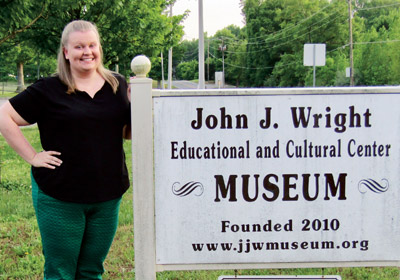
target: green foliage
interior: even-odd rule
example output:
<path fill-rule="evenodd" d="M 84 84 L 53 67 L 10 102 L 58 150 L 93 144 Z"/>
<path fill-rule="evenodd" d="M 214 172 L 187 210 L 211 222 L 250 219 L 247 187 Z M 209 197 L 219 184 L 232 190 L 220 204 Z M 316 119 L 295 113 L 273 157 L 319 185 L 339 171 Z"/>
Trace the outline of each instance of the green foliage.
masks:
<path fill-rule="evenodd" d="M 231 84 L 238 86 L 243 84 L 243 78 L 245 74 L 245 69 L 244 65 L 246 64 L 246 50 L 247 40 L 237 40 L 234 44 L 230 44 L 230 46 L 227 52 L 227 56 L 225 60 L 226 63 L 225 78 L 226 83 Z M 240 38 L 239 36 L 235 38 Z"/>
<path fill-rule="evenodd" d="M 381 15 L 367 24 L 370 28 L 360 36 L 360 41 L 366 43 L 362 44 L 356 45 L 354 50 L 355 56 L 355 68 L 359 71 L 361 78 L 359 84 L 364 85 L 387 85 L 400 84 L 400 68 L 398 63 L 399 59 L 399 50 L 400 44 L 399 40 L 400 36 L 400 30 L 399 26 L 400 22 L 400 9 L 393 9 L 386 15 Z"/>
<path fill-rule="evenodd" d="M 348 78 L 345 78 L 345 74 L 345 70 L 347 63 L 346 61 L 341 61 L 339 57 L 326 57 L 326 65 L 323 67 L 316 67 L 316 86 L 340 86 L 349 85 Z M 313 72 L 310 68 L 305 79 L 305 85 L 311 87 L 313 84 Z M 340 84 L 338 80 L 339 76 L 346 79 Z"/>
<path fill-rule="evenodd" d="M 10 50 L 11 46 L 7 43 L 3 43 L 5 44 L 0 45 L 0 81 L 16 81 L 16 74 L 17 76 L 16 69 L 17 71 L 16 66 L 15 61 L 14 63 L 15 57 L 10 56 Z"/>
<path fill-rule="evenodd" d="M 26 1 L 7 1 L 4 10 L 3 5 L 0 14 L 0 47 L 7 43 L 9 52 L 0 54 L 0 61 L 6 59 L 13 62 L 15 68 L 17 60 L 28 64 L 33 58 L 37 63 L 39 55 L 44 62 L 43 56 L 54 60 L 58 51 L 61 33 L 65 25 L 72 20 L 82 19 L 94 22 L 98 27 L 101 35 L 104 54 L 104 65 L 114 70 L 118 64 L 121 73 L 127 76 L 131 74 L 130 65 L 132 58 L 139 54 L 146 54 L 155 66 L 159 61 L 159 54 L 173 46 L 177 45 L 183 34 L 183 27 L 179 24 L 185 15 L 176 15 L 171 18 L 164 11 L 172 1 L 168 0 L 151 0 L 147 1 L 137 0 L 102 1 L 49 0 L 41 1 L 30 0 Z M 29 46 L 17 55 L 13 49 L 19 44 Z M 43 74 L 47 76 L 48 72 L 47 62 Z M 26 55 L 21 60 L 21 54 Z"/>
<path fill-rule="evenodd" d="M 183 34 L 181 23 L 186 14 L 170 18 L 165 11 L 171 0 L 129 0 L 107 1 L 44 0 L 39 2 L 34 0 L 8 0 L 3 3 L 0 12 L 0 80 L 10 80 L 9 75 L 16 76 L 16 62 L 22 63 L 26 66 L 25 77 L 30 83 L 36 78 L 40 60 L 40 71 L 44 77 L 55 71 L 55 60 L 59 45 L 60 35 L 65 24 L 75 19 L 85 19 L 96 23 L 102 36 L 104 52 L 104 60 L 106 67 L 115 70 L 118 63 L 120 72 L 127 76 L 131 74 L 130 62 L 133 57 L 139 54 L 144 54 L 150 57 L 152 64 L 151 78 L 161 80 L 161 51 L 164 55 L 164 73 L 167 73 L 169 47 L 174 47 L 173 56 L 173 67 L 178 78 L 184 76 L 195 77 L 193 60 L 197 60 L 198 52 L 198 40 L 179 42 Z M 241 0 L 242 8 L 246 23 L 245 27 L 228 26 L 205 40 L 206 78 L 214 79 L 214 73 L 225 68 L 225 78 L 228 83 L 240 86 L 256 87 L 273 86 L 309 86 L 312 75 L 311 68 L 302 66 L 303 47 L 305 43 L 325 43 L 327 47 L 327 66 L 318 68 L 317 83 L 322 86 L 349 85 L 344 70 L 349 66 L 348 29 L 348 1 L 340 0 Z M 400 84 L 399 48 L 400 44 L 399 0 L 353 0 L 353 20 L 354 61 L 356 77 L 356 85 L 395 85 Z M 222 54 L 221 45 L 226 45 L 226 50 Z M 178 70 L 178 63 L 184 63 Z M 224 55 L 224 66 L 221 60 Z"/>
<path fill-rule="evenodd" d="M 335 52 L 333 56 L 334 64 L 335 65 L 331 65 L 336 68 L 336 78 L 334 79 L 334 83 L 330 86 L 349 86 L 350 82 L 349 78 L 347 77 L 346 76 L 346 68 L 347 68 L 349 64 L 348 63 L 347 53 L 345 53 L 341 50 Z M 353 74 L 354 76 L 355 83 L 358 84 L 359 78 L 359 74 L 356 68 Z"/>
<path fill-rule="evenodd" d="M 209 43 L 210 63 L 213 68 L 212 72 L 222 71 L 222 53 L 220 49 L 222 43 L 227 47 L 224 53 L 225 71 L 225 80 L 229 83 L 237 86 L 256 87 L 292 87 L 313 86 L 313 74 L 312 67 L 303 67 L 303 59 L 304 43 L 326 43 L 326 66 L 316 68 L 316 86 L 348 86 L 350 82 L 345 73 L 346 69 L 350 65 L 349 56 L 349 8 L 348 1 L 338 0 L 272 0 L 268 1 L 256 0 L 241 0 L 243 11 L 246 21 L 246 26 L 241 28 L 229 26 L 219 31 L 212 37 L 205 40 Z M 352 22 L 354 67 L 353 72 L 356 85 L 400 85 L 400 66 L 398 62 L 400 58 L 400 2 L 396 0 L 352 0 L 353 14 Z M 184 41 L 179 47 L 186 49 L 190 46 L 194 51 L 191 56 L 183 55 L 179 61 L 186 62 L 196 59 L 198 41 L 192 42 Z"/>
<path fill-rule="evenodd" d="M 198 79 L 198 61 L 196 60 L 191 60 L 193 61 L 184 62 L 180 63 L 177 67 L 176 71 L 176 75 L 177 79 L 187 80 L 191 80 Z"/>
<path fill-rule="evenodd" d="M 255 86 L 304 86 L 307 69 L 302 66 L 303 47 L 305 43 L 326 43 L 328 51 L 344 44 L 346 31 L 344 24 L 346 20 L 346 10 L 344 1 L 338 1 L 310 0 L 261 1 L 247 0 L 244 4 L 244 12 L 246 16 L 248 42 L 247 63 L 247 75 L 250 85 Z"/>
<path fill-rule="evenodd" d="M 8 40 L 12 40 L 17 35 L 23 32 L 39 20 L 40 17 L 43 16 L 48 1 L 22 0 L 5 0 L 1 2 L 0 17 L 0 45 Z"/>
<path fill-rule="evenodd" d="M 280 61 L 276 63 L 272 74 L 269 79 L 267 79 L 265 86 L 270 86 L 268 87 L 275 86 L 281 87 L 298 86 L 305 86 L 304 79 L 307 72 L 304 69 L 301 58 L 302 58 L 302 54 L 298 53 L 293 54 L 283 54 Z"/>
<path fill-rule="evenodd" d="M 190 41 L 186 40 L 182 42 L 178 45 L 178 46 L 173 49 L 174 62 L 177 63 L 177 64 L 173 65 L 175 67 L 176 65 L 181 62 L 187 61 L 196 60 L 198 56 L 198 40 L 192 40 Z"/>
<path fill-rule="evenodd" d="M 24 68 L 25 80 L 25 81 L 29 83 L 33 83 L 36 80 L 41 77 L 46 77 L 56 73 L 57 67 L 57 62 L 55 58 L 39 54 L 35 54 L 35 55 L 31 61 L 31 63 L 25 64 Z"/>
<path fill-rule="evenodd" d="M 9 64 L 3 63 L 0 60 L 0 80 L 1 82 L 14 81 L 16 80 L 16 76 L 15 74 L 14 67 L 9 67 Z"/>

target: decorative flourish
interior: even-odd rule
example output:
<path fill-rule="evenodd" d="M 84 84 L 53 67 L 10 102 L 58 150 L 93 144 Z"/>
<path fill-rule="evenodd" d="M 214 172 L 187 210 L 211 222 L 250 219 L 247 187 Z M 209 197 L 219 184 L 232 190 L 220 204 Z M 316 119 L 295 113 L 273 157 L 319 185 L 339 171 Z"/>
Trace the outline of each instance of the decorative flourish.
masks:
<path fill-rule="evenodd" d="M 376 193 L 381 193 L 386 192 L 389 188 L 389 183 L 387 179 L 382 179 L 382 180 L 384 184 L 380 184 L 374 180 L 372 179 L 364 179 L 359 182 L 358 186 L 361 193 L 366 193 L 368 189 L 373 192 Z"/>
<path fill-rule="evenodd" d="M 203 194 L 204 190 L 204 189 L 203 185 L 199 182 L 196 182 L 192 181 L 185 184 L 181 187 L 179 182 L 175 182 L 172 186 L 172 192 L 177 196 L 178 196 L 182 197 L 187 196 L 196 190 L 197 190 L 197 193 L 193 193 L 197 196 L 201 196 Z"/>

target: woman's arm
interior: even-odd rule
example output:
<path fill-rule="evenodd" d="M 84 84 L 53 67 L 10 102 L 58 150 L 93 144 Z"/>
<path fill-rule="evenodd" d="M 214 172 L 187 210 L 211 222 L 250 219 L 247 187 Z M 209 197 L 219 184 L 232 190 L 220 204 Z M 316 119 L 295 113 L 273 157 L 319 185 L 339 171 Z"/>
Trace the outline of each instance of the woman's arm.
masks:
<path fill-rule="evenodd" d="M 21 130 L 18 126 L 24 126 L 29 125 L 15 110 L 10 103 L 11 102 L 7 102 L 0 107 L 0 132 L 10 146 L 12 148 L 27 162 L 33 166 L 38 167 L 44 167 L 48 168 L 53 169 L 57 166 L 61 165 L 62 161 L 55 156 L 61 153 L 54 151 L 48 151 L 37 153 L 31 145 L 26 139 Z"/>

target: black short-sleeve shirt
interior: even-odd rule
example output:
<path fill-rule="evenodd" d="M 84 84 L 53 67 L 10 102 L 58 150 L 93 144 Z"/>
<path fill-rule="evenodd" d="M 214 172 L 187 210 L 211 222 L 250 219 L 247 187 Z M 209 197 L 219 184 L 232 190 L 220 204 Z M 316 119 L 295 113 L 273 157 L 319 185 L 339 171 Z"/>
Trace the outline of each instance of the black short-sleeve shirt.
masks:
<path fill-rule="evenodd" d="M 78 91 L 67 95 L 67 87 L 57 76 L 40 79 L 20 94 L 10 99 L 11 104 L 24 120 L 32 124 L 37 123 L 43 149 L 47 151 L 57 151 L 61 153 L 59 157 L 63 162 L 60 167 L 54 169 L 32 167 L 32 173 L 41 190 L 49 196 L 63 201 L 81 203 L 93 203 L 102 202 L 118 198 L 129 188 L 129 180 L 123 147 L 123 127 L 130 122 L 130 103 L 127 97 L 127 84 L 124 78 L 118 75 L 119 86 L 116 94 L 112 92 L 112 87 L 106 82 L 92 99 L 86 92 Z"/>

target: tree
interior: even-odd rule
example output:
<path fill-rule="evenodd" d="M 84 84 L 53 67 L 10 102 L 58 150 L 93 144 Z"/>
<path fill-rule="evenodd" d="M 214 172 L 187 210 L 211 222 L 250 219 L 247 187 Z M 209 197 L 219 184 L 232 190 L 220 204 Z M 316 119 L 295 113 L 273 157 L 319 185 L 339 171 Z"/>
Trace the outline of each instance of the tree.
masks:
<path fill-rule="evenodd" d="M 25 89 L 24 76 L 25 78 L 24 71 L 24 64 L 31 61 L 34 55 L 31 47 L 27 45 L 27 42 L 21 41 L 14 41 L 9 40 L 0 46 L 0 54 L 4 59 L 4 64 L 7 65 L 6 69 L 8 69 L 6 75 L 11 74 L 16 76 L 18 84 L 17 90 L 15 91 L 20 92 Z"/>
<path fill-rule="evenodd" d="M 16 9 L 18 16 L 12 17 L 9 26 L 2 25 L 0 32 L 2 36 L 10 29 L 13 35 L 7 39 L 16 42 L 24 41 L 42 54 L 46 54 L 55 58 L 59 47 L 61 33 L 65 25 L 72 20 L 82 19 L 94 22 L 97 26 L 101 35 L 104 54 L 104 65 L 114 70 L 116 64 L 120 64 L 120 72 L 126 76 L 130 74 L 130 62 L 137 54 L 146 54 L 155 64 L 162 49 L 168 48 L 178 44 L 183 34 L 183 27 L 179 25 L 184 15 L 169 17 L 163 12 L 173 0 L 129 0 L 107 1 L 94 0 L 90 1 L 77 0 L 53 0 L 37 1 L 7 0 L 8 5 L 6 10 L 1 10 L 3 22 L 7 16 L 12 13 L 14 7 L 19 5 L 23 7 Z M 22 30 L 17 28 L 21 26 L 28 26 Z M 39 11 L 40 17 L 36 15 Z M 28 11 L 32 7 L 32 12 Z M 34 14 L 38 19 L 34 18 Z"/>
<path fill-rule="evenodd" d="M 23 0 L 2 0 L 0 6 L 1 6 L 0 13 L 0 46 L 7 41 L 13 39 L 14 37 L 28 29 L 36 23 L 44 14 L 46 10 L 47 6 L 47 1 Z"/>
<path fill-rule="evenodd" d="M 222 65 L 222 55 L 224 56 L 225 82 L 231 84 L 238 86 L 242 83 L 242 78 L 243 80 L 246 61 L 246 49 L 247 43 L 245 31 L 237 26 L 233 25 L 230 25 L 219 31 L 217 31 L 214 37 L 218 45 L 218 49 L 214 46 L 215 55 L 218 59 L 217 67 L 222 71 L 221 63 Z M 225 49 L 222 53 L 221 47 L 224 44 Z"/>
<path fill-rule="evenodd" d="M 16 66 L 17 72 L 16 74 L 18 81 L 17 93 L 21 91 L 25 88 L 24 81 L 24 63 L 28 61 L 32 58 L 32 52 L 27 42 L 23 41 L 20 36 L 28 30 L 43 17 L 47 7 L 47 1 L 40 1 L 40 2 L 33 0 L 6 0 L 1 1 L 0 18 L 0 47 L 7 45 L 7 51 L 2 54 L 6 56 L 10 64 L 10 58 L 14 58 L 12 63 Z"/>
<path fill-rule="evenodd" d="M 191 40 L 185 40 L 181 42 L 178 46 L 174 47 L 174 59 L 177 63 L 194 60 L 198 58 L 198 39 L 195 39 Z M 210 38 L 206 38 L 205 41 L 206 41 Z"/>
<path fill-rule="evenodd" d="M 305 86 L 305 79 L 306 75 L 309 70 L 309 67 L 304 67 L 302 61 L 302 53 L 298 52 L 293 54 L 287 53 L 283 54 L 280 61 L 276 63 L 272 73 L 266 81 L 264 85 L 268 87 L 288 87 L 297 86 L 295 87 Z"/>
<path fill-rule="evenodd" d="M 360 10 L 357 14 L 362 18 L 365 28 L 363 33 L 358 36 L 359 44 L 355 43 L 354 54 L 355 67 L 358 71 L 360 76 L 359 85 L 395 85 L 400 84 L 400 67 L 398 66 L 399 56 L 399 44 L 398 39 L 400 35 L 400 10 L 397 6 L 392 6 L 393 1 L 382 1 L 366 1 L 362 3 Z"/>
<path fill-rule="evenodd" d="M 10 49 L 9 44 L 6 42 L 1 45 L 0 46 L 0 58 L 1 56 L 0 63 L 0 80 L 2 81 L 15 80 L 16 74 L 16 69 L 14 64 L 14 60 L 9 58 L 8 52 Z"/>
<path fill-rule="evenodd" d="M 210 52 L 210 65 L 217 71 L 222 71 L 222 53 L 219 49 L 220 43 L 226 45 L 224 56 L 226 79 L 229 83 L 251 87 L 288 87 L 311 86 L 313 78 L 312 68 L 303 66 L 304 43 L 326 43 L 326 66 L 317 68 L 317 74 L 316 85 L 321 86 L 344 86 L 349 85 L 349 79 L 345 74 L 346 68 L 350 66 L 349 57 L 349 25 L 348 0 L 241 0 L 243 10 L 246 20 L 246 26 L 242 28 L 228 27 L 221 30 L 214 36 L 209 38 Z M 354 11 L 352 21 L 354 60 L 354 75 L 356 85 L 400 85 L 400 51 L 400 2 L 396 0 L 351 0 Z M 195 49 L 192 56 L 197 56 L 197 46 L 185 47 L 191 45 L 187 42 L 183 42 L 181 46 L 187 49 Z M 190 61 L 196 58 L 183 55 L 183 61 Z"/>
<path fill-rule="evenodd" d="M 246 58 L 246 50 L 247 40 L 238 40 L 235 45 L 231 45 L 228 51 L 226 61 L 226 66 L 225 70 L 226 74 L 226 83 L 238 86 L 244 84 L 243 80 L 245 72 Z"/>
<path fill-rule="evenodd" d="M 302 62 L 303 47 L 305 43 L 326 43 L 328 52 L 345 44 L 348 40 L 347 23 L 348 16 L 346 2 L 341 0 L 294 0 L 272 1 L 243 0 L 244 7 L 243 11 L 246 16 L 246 28 L 248 37 L 247 58 L 247 71 L 248 85 L 253 86 L 301 86 L 305 84 L 305 77 Z M 300 73 L 293 73 L 293 71 L 300 71 Z"/>
<path fill-rule="evenodd" d="M 24 70 L 24 64 L 32 59 L 33 57 L 32 49 L 26 46 L 25 42 L 22 42 L 15 46 L 13 50 L 15 51 L 15 61 L 17 68 L 17 77 L 18 85 L 16 91 L 17 93 L 22 92 L 25 88 L 25 84 L 24 79 L 25 81 Z"/>
<path fill-rule="evenodd" d="M 279 59 L 279 54 L 271 49 L 270 45 L 271 38 L 270 34 L 273 34 L 281 29 L 280 22 L 274 21 L 280 11 L 284 9 L 282 1 L 276 0 L 267 1 L 257 0 L 242 0 L 243 10 L 246 21 L 247 40 L 248 40 L 247 46 L 246 71 L 246 86 L 254 86 L 259 87 L 263 86 L 266 77 L 271 74 L 273 67 L 272 67 Z"/>
<path fill-rule="evenodd" d="M 180 63 L 177 67 L 176 72 L 177 79 L 187 80 L 191 80 L 198 79 L 198 61 L 196 60 L 191 60 L 193 61 L 184 62 Z"/>

